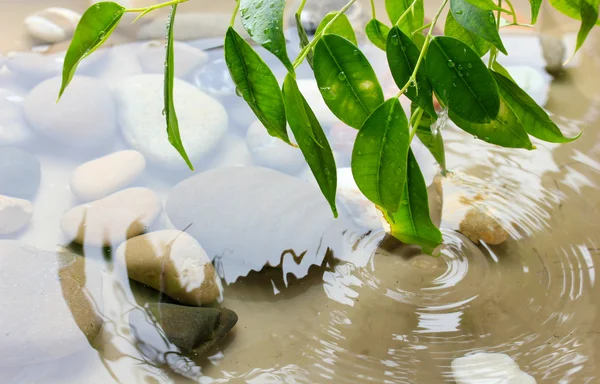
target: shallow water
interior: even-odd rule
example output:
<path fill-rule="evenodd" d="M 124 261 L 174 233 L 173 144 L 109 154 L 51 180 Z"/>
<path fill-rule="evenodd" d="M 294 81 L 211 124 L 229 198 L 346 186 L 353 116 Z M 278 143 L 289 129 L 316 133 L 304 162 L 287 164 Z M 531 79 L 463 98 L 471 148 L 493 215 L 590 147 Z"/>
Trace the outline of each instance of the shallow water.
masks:
<path fill-rule="evenodd" d="M 63 358 L 28 366 L 4 366 L 0 360 L 1 383 L 210 383 L 229 382 L 274 383 L 355 382 L 418 383 L 453 382 L 451 360 L 476 352 L 507 353 L 539 383 L 592 383 L 600 378 L 600 313 L 595 268 L 600 256 L 597 207 L 600 203 L 599 86 L 596 74 L 600 68 L 598 32 L 588 40 L 588 47 L 563 77 L 552 81 L 546 107 L 570 136 L 584 129 L 582 137 L 572 144 L 556 145 L 535 141 L 536 151 L 526 152 L 492 147 L 449 126 L 443 130 L 450 173 L 443 181 L 443 206 L 439 206 L 445 243 L 438 258 L 428 257 L 385 236 L 382 230 L 363 229 L 348 219 L 340 224 L 341 244 L 327 244 L 333 252 L 308 252 L 299 265 L 283 254 L 284 267 L 252 271 L 234 263 L 214 262 L 221 276 L 226 277 L 223 306 L 236 312 L 240 319 L 231 333 L 204 357 L 182 354 L 144 312 L 145 302 L 157 300 L 157 293 L 127 280 L 127 271 L 99 248 L 87 245 L 76 251 L 85 255 L 85 270 L 91 277 L 100 268 L 102 284 L 99 294 L 90 294 L 89 302 L 102 313 L 103 328 L 92 343 Z M 72 172 L 79 164 L 114 151 L 128 148 L 119 130 L 106 144 L 92 150 L 69 150 L 37 134 L 17 146 L 35 155 L 42 164 L 42 181 L 34 201 L 35 213 L 29 226 L 15 235 L 1 237 L 51 251 L 70 242 L 59 227 L 62 213 L 79 203 L 68 187 Z M 208 50 L 209 61 L 182 78 L 210 93 L 224 104 L 229 114 L 228 143 L 246 141 L 245 131 L 252 122 L 226 76 L 219 48 Z M 475 205 L 492 211 L 511 238 L 503 245 L 474 245 L 456 230 L 466 211 Z M 134 185 L 148 187 L 157 193 L 164 204 L 173 186 L 191 174 L 184 169 L 169 171 L 151 163 Z M 517 52 L 507 65 L 527 65 L 541 71 L 540 60 L 526 43 L 530 37 L 514 37 L 507 46 Z M 25 97 L 37 81 L 4 71 L 0 73 L 0 86 L 14 93 L 12 101 Z M 135 51 L 137 44 L 117 47 L 85 72 L 99 78 L 107 68 L 124 69 L 123 78 L 130 75 L 125 68 L 105 63 Z M 218 164 L 253 163 L 257 160 L 221 158 L 222 145 L 198 164 L 201 172 Z M 279 255 L 286 251 L 274 234 L 270 244 L 238 244 L 236 250 L 265 249 Z M 420 150 L 423 169 L 430 182 L 436 172 L 433 160 Z M 148 230 L 174 228 L 165 212 Z M 190 43 L 200 48 L 218 47 L 220 38 Z M 282 214 L 281 225 L 311 226 L 310 217 L 292 223 Z M 305 178 L 305 168 L 289 171 L 295 178 Z M 297 255 L 314 246 L 308 243 L 293 250 Z M 247 256 L 253 260 L 267 257 L 258 251 Z M 366 47 L 370 57 L 377 61 L 377 50 Z M 342 152 L 337 166 L 347 166 Z M 298 53 L 292 41 L 289 55 Z M 381 74 L 385 63 L 375 62 Z M 298 76 L 308 77 L 307 67 Z"/>

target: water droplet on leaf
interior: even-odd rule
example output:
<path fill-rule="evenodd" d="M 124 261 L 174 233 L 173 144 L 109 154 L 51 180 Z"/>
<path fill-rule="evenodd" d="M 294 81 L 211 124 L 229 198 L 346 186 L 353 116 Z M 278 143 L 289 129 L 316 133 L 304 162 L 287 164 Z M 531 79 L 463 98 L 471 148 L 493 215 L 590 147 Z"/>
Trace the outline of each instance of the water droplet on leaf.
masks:
<path fill-rule="evenodd" d="M 472 68 L 472 64 L 470 63 L 468 63 L 467 66 L 468 68 Z"/>
<path fill-rule="evenodd" d="M 458 15 L 462 15 L 463 13 L 463 11 L 461 10 L 457 10 L 455 13 Z"/>
<path fill-rule="evenodd" d="M 342 81 L 344 81 L 346 78 L 346 76 L 344 72 L 340 72 L 338 75 L 338 79 Z"/>
<path fill-rule="evenodd" d="M 447 67 L 454 68 L 455 66 L 455 65 L 453 61 L 452 60 L 448 60 L 447 65 L 449 66 Z"/>

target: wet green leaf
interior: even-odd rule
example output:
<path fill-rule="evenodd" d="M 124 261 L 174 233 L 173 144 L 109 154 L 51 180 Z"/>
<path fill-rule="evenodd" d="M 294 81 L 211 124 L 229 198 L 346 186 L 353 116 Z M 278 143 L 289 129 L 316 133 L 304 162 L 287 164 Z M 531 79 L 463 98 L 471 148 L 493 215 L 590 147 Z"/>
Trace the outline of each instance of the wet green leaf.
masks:
<path fill-rule="evenodd" d="M 550 4 L 557 10 L 562 13 L 570 17 L 578 20 L 582 20 L 581 9 L 586 6 L 581 3 L 586 3 L 590 5 L 598 7 L 599 0 L 550 0 Z M 600 20 L 595 23 L 600 26 Z"/>
<path fill-rule="evenodd" d="M 495 72 L 499 73 L 505 77 L 516 83 L 506 68 L 505 68 L 500 64 L 496 61 L 494 61 L 493 65 L 492 63 L 492 68 Z"/>
<path fill-rule="evenodd" d="M 335 217 L 337 217 L 337 212 L 335 202 L 337 183 L 337 169 L 331 148 L 323 131 L 316 117 L 300 91 L 294 77 L 289 73 L 285 79 L 283 87 L 283 93 L 286 108 L 288 112 L 288 119 L 290 127 L 299 146 L 323 194 L 329 203 Z"/>
<path fill-rule="evenodd" d="M 476 124 L 462 119 L 451 111 L 449 113 L 449 117 L 458 127 L 480 139 L 489 143 L 509 148 L 522 148 L 532 150 L 533 146 L 522 124 L 513 111 L 504 100 L 501 100 L 499 113 L 495 119 L 489 123 L 481 124 Z"/>
<path fill-rule="evenodd" d="M 289 71 L 294 72 L 293 66 L 287 54 L 286 43 L 283 30 L 283 20 L 285 0 L 239 0 L 242 23 L 244 28 L 252 38 L 256 42 L 275 55 L 285 66 Z"/>
<path fill-rule="evenodd" d="M 309 44 L 309 39 L 307 34 L 302 24 L 301 19 L 301 15 L 297 13 L 295 15 L 297 30 L 300 42 L 300 48 L 303 49 Z M 313 57 L 314 55 L 311 49 L 307 54 L 306 59 L 309 64 L 313 69 Z"/>
<path fill-rule="evenodd" d="M 120 21 L 125 12 L 125 8 L 118 4 L 113 2 L 100 2 L 88 8 L 81 18 L 76 28 L 70 45 L 67 51 L 63 66 L 62 79 L 62 83 L 59 95 L 59 99 L 72 79 L 80 62 L 92 53 L 108 39 Z"/>
<path fill-rule="evenodd" d="M 595 4 L 591 4 L 584 0 L 579 0 L 580 12 L 582 23 L 578 32 L 577 37 L 575 51 L 573 52 L 573 56 L 579 50 L 585 41 L 591 30 L 595 25 L 598 20 L 599 13 L 598 8 L 599 8 L 597 0 L 594 1 Z"/>
<path fill-rule="evenodd" d="M 499 35 L 496 24 L 496 20 L 493 12 L 491 11 L 481 9 L 465 0 L 450 0 L 450 4 L 451 12 L 456 21 L 466 29 L 472 32 L 483 39 L 488 41 L 498 48 L 502 53 L 507 54 L 507 52 Z"/>
<path fill-rule="evenodd" d="M 407 174 L 406 181 L 403 191 L 399 208 L 394 214 L 383 213 L 391 228 L 391 235 L 403 242 L 407 244 L 413 244 L 421 246 L 424 252 L 428 254 L 432 254 L 435 248 L 442 243 L 442 235 L 438 228 L 434 225 L 430 217 L 427 188 L 425 181 L 418 164 L 411 150 L 410 149 L 407 158 Z"/>
<path fill-rule="evenodd" d="M 493 74 L 495 78 L 499 88 L 500 95 L 512 110 L 520 121 L 527 133 L 541 140 L 554 143 L 566 143 L 577 139 L 579 135 L 573 138 L 568 138 L 563 135 L 557 125 L 553 122 L 545 111 L 524 91 L 519 86 L 509 79 L 502 75 L 494 72 Z"/>
<path fill-rule="evenodd" d="M 493 0 L 465 0 L 469 3 L 483 10 L 494 11 L 502 9 L 503 8 L 498 7 L 496 3 L 495 4 Z"/>
<path fill-rule="evenodd" d="M 386 50 L 387 38 L 390 28 L 376 19 L 371 19 L 367 24 L 365 29 L 368 39 L 376 46 L 381 49 L 385 51 Z"/>
<path fill-rule="evenodd" d="M 315 46 L 314 61 L 315 77 L 325 102 L 333 113 L 342 121 L 355 128 L 360 128 L 368 117 L 384 100 L 382 90 L 374 71 L 365 56 L 352 42 L 338 35 L 324 35 Z"/>
<path fill-rule="evenodd" d="M 387 46 L 387 60 L 396 85 L 402 89 L 409 80 L 412 75 L 419 58 L 420 51 L 412 40 L 397 27 L 393 27 L 388 35 Z M 412 86 L 406 90 L 405 95 L 420 106 L 432 116 L 437 117 L 433 103 L 432 92 L 432 88 L 427 76 L 425 63 L 421 63 L 417 72 L 416 80 L 418 89 Z"/>
<path fill-rule="evenodd" d="M 463 42 L 470 47 L 481 57 L 485 55 L 489 51 L 492 46 L 492 44 L 460 25 L 452 15 L 452 13 L 448 13 L 444 31 L 444 35 L 446 36 L 455 38 Z"/>
<path fill-rule="evenodd" d="M 441 129 L 434 126 L 435 120 L 424 111 L 416 131 L 417 136 L 421 142 L 426 147 L 443 170 L 446 171 L 446 164 L 444 144 Z M 415 113 L 417 106 L 415 103 L 411 103 L 411 110 L 413 115 Z"/>
<path fill-rule="evenodd" d="M 538 21 L 537 20 L 542 3 L 542 0 L 529 0 L 531 8 L 531 23 L 534 24 Z"/>
<path fill-rule="evenodd" d="M 409 12 L 405 18 L 400 22 L 399 27 L 405 34 L 410 35 L 415 30 L 424 25 L 424 0 L 386 0 L 385 1 L 386 10 L 393 25 L 396 25 L 399 19 L 414 1 L 416 2 L 411 12 Z"/>
<path fill-rule="evenodd" d="M 475 123 L 489 123 L 499 114 L 500 100 L 496 83 L 487 68 L 476 53 L 464 43 L 456 39 L 448 37 L 437 37 L 432 40 L 427 53 L 427 72 L 431 83 L 438 97 L 450 110 L 463 119 Z"/>
<path fill-rule="evenodd" d="M 372 202 L 388 212 L 397 212 L 406 178 L 406 162 L 410 141 L 410 137 L 407 118 L 397 98 L 392 98 L 379 106 L 369 117 L 359 131 L 353 149 L 351 165 L 354 178 L 361 192 Z"/>
<path fill-rule="evenodd" d="M 343 37 L 352 42 L 353 44 L 358 45 L 355 32 L 348 18 L 344 13 L 337 18 L 331 26 L 329 26 L 325 32 L 325 34 L 335 34 Z M 339 12 L 331 12 L 325 16 L 316 30 L 315 35 L 318 35 L 329 23 Z"/>
<path fill-rule="evenodd" d="M 248 104 L 258 118 L 266 128 L 270 135 L 280 138 L 287 143 L 289 142 L 286 126 L 286 117 L 283 99 L 276 77 L 260 57 L 252 48 L 231 26 L 227 32 L 224 46 L 226 63 L 238 92 Z"/>
<path fill-rule="evenodd" d="M 167 128 L 168 139 L 171 144 L 179 153 L 185 161 L 190 169 L 193 170 L 193 166 L 184 148 L 180 135 L 178 121 L 175 108 L 173 95 L 175 63 L 174 62 L 174 27 L 177 9 L 177 3 L 171 7 L 171 11 L 167 25 L 167 35 L 165 67 L 164 80 L 164 106 Z"/>

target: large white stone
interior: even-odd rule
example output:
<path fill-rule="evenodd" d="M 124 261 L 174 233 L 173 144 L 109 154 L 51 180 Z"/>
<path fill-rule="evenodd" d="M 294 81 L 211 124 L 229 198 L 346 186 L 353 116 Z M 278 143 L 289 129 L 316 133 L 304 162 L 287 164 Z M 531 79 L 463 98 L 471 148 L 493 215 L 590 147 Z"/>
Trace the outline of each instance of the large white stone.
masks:
<path fill-rule="evenodd" d="M 329 109 L 322 97 L 316 81 L 312 79 L 298 79 L 297 81 L 299 89 L 307 101 L 320 123 L 326 126 L 330 126 L 340 121 Z"/>
<path fill-rule="evenodd" d="M 199 164 L 199 169 L 213 169 L 226 167 L 245 166 L 249 166 L 253 164 L 253 159 L 244 139 L 237 135 L 228 134 L 221 142 L 218 148 L 214 152 L 213 156 L 207 159 L 206 163 Z"/>
<path fill-rule="evenodd" d="M 0 235 L 7 235 L 15 232 L 21 229 L 27 225 L 33 216 L 33 204 L 27 200 L 9 197 L 0 195 Z"/>
<path fill-rule="evenodd" d="M 75 75 L 58 103 L 57 99 L 61 84 L 61 77 L 55 77 L 45 81 L 35 87 L 25 99 L 24 108 L 24 115 L 30 126 L 53 141 L 78 148 L 84 148 L 95 147 L 106 143 L 109 139 L 113 138 L 116 130 L 116 113 L 114 101 L 109 89 L 103 82 L 93 78 Z"/>
<path fill-rule="evenodd" d="M 24 21 L 26 29 L 32 36 L 45 42 L 51 43 L 55 43 L 63 41 L 71 37 L 81 17 L 80 14 L 69 9 L 63 8 L 51 7 L 35 13 L 27 17 Z"/>
<path fill-rule="evenodd" d="M 168 141 L 166 130 L 166 121 L 162 113 L 164 106 L 163 75 L 147 74 L 134 76 L 122 82 L 115 90 L 115 95 L 118 105 L 119 119 L 124 137 L 129 144 L 143 154 L 147 160 L 169 169 L 185 169 L 185 164 L 179 153 Z M 224 108 L 219 102 L 185 81 L 175 79 L 174 86 L 174 100 L 179 121 L 179 129 L 183 144 L 191 161 L 198 162 L 210 153 L 219 143 L 227 131 L 228 125 L 228 116 Z"/>
<path fill-rule="evenodd" d="M 186 76 L 194 69 L 204 64 L 208 61 L 208 55 L 203 51 L 188 44 L 181 42 L 174 42 L 174 54 L 176 58 L 175 63 L 175 69 L 174 73 L 176 77 L 182 78 Z M 138 57 L 144 72 L 149 73 L 163 74 L 165 69 L 165 45 L 164 41 L 157 40 L 144 43 L 139 46 L 137 50 Z"/>
<path fill-rule="evenodd" d="M 251 154 L 256 164 L 277 170 L 289 174 L 295 174 L 304 166 L 305 162 L 303 155 L 299 148 L 295 148 L 284 142 L 281 139 L 271 136 L 261 122 L 257 120 L 248 129 L 246 137 L 246 143 Z"/>
<path fill-rule="evenodd" d="M 182 13 L 177 15 L 177 21 L 174 36 L 176 40 L 193 40 L 211 37 L 223 37 L 230 23 L 230 16 L 226 13 L 221 12 L 217 13 L 205 12 L 200 13 Z M 140 28 L 137 34 L 138 40 L 145 40 L 160 39 L 164 38 L 165 32 L 165 20 L 162 18 L 155 18 Z M 248 35 L 242 28 L 238 17 L 236 24 L 236 30 L 240 32 L 244 37 Z"/>
<path fill-rule="evenodd" d="M 536 380 L 530 375 L 520 370 L 519 367 L 509 355 L 498 353 L 476 353 L 471 355 L 466 356 L 455 359 L 451 362 L 452 371 L 456 384 L 535 384 Z"/>
<path fill-rule="evenodd" d="M 100 199 L 129 185 L 139 177 L 146 167 L 146 161 L 142 154 L 134 150 L 124 150 L 87 162 L 75 169 L 70 182 L 72 192 L 80 199 L 85 201 Z"/>
<path fill-rule="evenodd" d="M 0 145 L 15 144 L 21 143 L 28 140 L 33 136 L 25 121 L 22 112 L 23 106 L 22 106 L 24 98 L 21 94 L 8 89 L 0 88 Z"/>

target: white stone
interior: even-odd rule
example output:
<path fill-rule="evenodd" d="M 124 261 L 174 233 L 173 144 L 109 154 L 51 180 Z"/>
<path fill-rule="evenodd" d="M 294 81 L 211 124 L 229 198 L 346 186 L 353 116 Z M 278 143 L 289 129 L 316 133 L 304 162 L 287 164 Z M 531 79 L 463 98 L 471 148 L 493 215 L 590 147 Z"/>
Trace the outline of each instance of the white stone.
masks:
<path fill-rule="evenodd" d="M 228 134 L 221 142 L 218 148 L 214 152 L 213 156 L 204 163 L 199 165 L 201 169 L 213 169 L 226 167 L 245 166 L 249 166 L 253 164 L 253 158 L 249 151 L 244 139 L 236 135 Z"/>
<path fill-rule="evenodd" d="M 165 118 L 162 113 L 164 107 L 163 84 L 163 75 L 146 74 L 132 77 L 122 82 L 115 90 L 115 95 L 119 109 L 119 120 L 125 140 L 134 148 L 143 153 L 147 160 L 168 169 L 184 169 L 186 166 L 178 151 L 168 142 Z M 226 110 L 219 102 L 185 81 L 175 79 L 174 86 L 174 102 L 176 106 L 180 133 L 183 144 L 192 163 L 198 162 L 210 153 L 219 143 L 226 133 L 228 126 L 228 118 Z"/>
<path fill-rule="evenodd" d="M 120 190 L 134 182 L 145 169 L 146 165 L 146 161 L 142 154 L 134 150 L 126 150 L 117 152 L 108 155 L 85 163 L 75 169 L 70 182 L 71 190 L 75 196 L 84 201 L 100 199 Z"/>
<path fill-rule="evenodd" d="M 378 229 L 382 228 L 381 216 L 378 211 L 375 205 L 365 197 L 358 187 L 353 177 L 351 168 L 338 168 L 337 173 L 338 177 L 337 200 L 341 202 L 351 215 L 356 224 L 369 229 Z"/>
<path fill-rule="evenodd" d="M 254 161 L 257 165 L 261 165 L 270 168 L 289 174 L 295 174 L 304 166 L 305 162 L 304 158 L 300 149 L 292 147 L 281 140 L 270 135 L 260 121 L 256 120 L 248 129 L 246 137 L 246 143 Z M 291 133 L 288 132 L 291 138 Z"/>
<path fill-rule="evenodd" d="M 28 140 L 33 136 L 25 121 L 22 112 L 24 97 L 20 94 L 7 89 L 0 88 L 0 145 L 12 144 L 16 144 L 24 142 Z"/>
<path fill-rule="evenodd" d="M 567 57 L 566 48 L 564 40 L 555 36 L 546 34 L 542 34 L 539 36 L 544 58 L 546 61 L 546 69 L 551 73 L 558 73 L 563 70 L 564 63 Z"/>
<path fill-rule="evenodd" d="M 204 64 L 208 61 L 208 55 L 203 51 L 188 44 L 181 42 L 174 42 L 174 53 L 176 58 L 175 63 L 175 77 L 184 78 L 194 69 Z M 137 48 L 137 54 L 144 72 L 151 73 L 163 74 L 165 69 L 164 63 L 165 59 L 165 46 L 164 41 L 156 40 L 144 43 Z"/>
<path fill-rule="evenodd" d="M 30 126 L 43 135 L 59 143 L 79 148 L 87 148 L 94 147 L 104 144 L 113 137 L 116 130 L 116 113 L 114 101 L 109 89 L 102 81 L 88 77 L 75 75 L 58 103 L 57 99 L 61 84 L 61 78 L 57 77 L 47 80 L 35 87 L 25 99 L 24 108 L 24 115 Z"/>
<path fill-rule="evenodd" d="M 33 215 L 33 204 L 27 200 L 0 195 L 0 235 L 7 235 L 18 231 L 27 225 L 30 221 Z"/>
<path fill-rule="evenodd" d="M 82 15 L 69 9 L 61 8 L 51 7 L 38 12 L 27 17 L 24 21 L 26 29 L 32 36 L 45 42 L 52 43 L 60 42 L 66 40 L 71 37 Z"/>
<path fill-rule="evenodd" d="M 510 74 L 518 85 L 540 106 L 545 106 L 548 100 L 548 96 L 552 79 L 552 77 L 545 72 L 528 66 L 506 66 L 506 69 Z"/>
<path fill-rule="evenodd" d="M 163 230 L 149 233 L 130 239 L 117 248 L 116 260 L 127 267 L 128 277 L 154 288 L 185 304 L 201 306 L 222 300 L 222 293 L 223 289 L 219 278 L 204 249 L 193 237 L 184 232 L 177 230 Z"/>
<path fill-rule="evenodd" d="M 66 212 L 61 219 L 61 228 L 69 240 L 73 240 L 80 244 L 84 244 L 96 246 L 116 246 L 125 240 L 143 233 L 156 219 L 161 211 L 161 202 L 158 196 L 150 189 L 137 187 L 123 190 L 96 201 L 75 207 Z"/>
<path fill-rule="evenodd" d="M 143 72 L 142 66 L 138 58 L 136 51 L 138 44 L 134 43 L 127 43 L 125 44 L 117 45 L 107 49 L 106 59 L 102 66 L 102 68 L 96 76 L 103 81 L 112 89 L 116 87 L 123 81 L 129 77 L 140 74 Z"/>
<path fill-rule="evenodd" d="M 326 126 L 330 126 L 340 121 L 329 109 L 322 97 L 316 81 L 312 79 L 298 79 L 297 81 L 299 89 L 307 101 L 320 123 Z"/>
<path fill-rule="evenodd" d="M 478 353 L 466 356 L 455 359 L 451 362 L 452 371 L 456 384 L 535 384 L 536 380 L 530 375 L 522 371 L 509 355 L 498 353 Z"/>
<path fill-rule="evenodd" d="M 176 40 L 193 40 L 211 37 L 220 37 L 224 36 L 230 23 L 230 16 L 224 12 L 217 13 L 204 12 L 200 13 L 182 13 L 177 15 L 177 21 L 174 36 Z M 146 40 L 163 39 L 165 34 L 165 22 L 164 18 L 156 18 L 141 27 L 137 34 L 138 40 Z M 240 32 L 243 37 L 248 36 L 241 26 L 238 18 L 236 25 L 236 30 Z"/>

